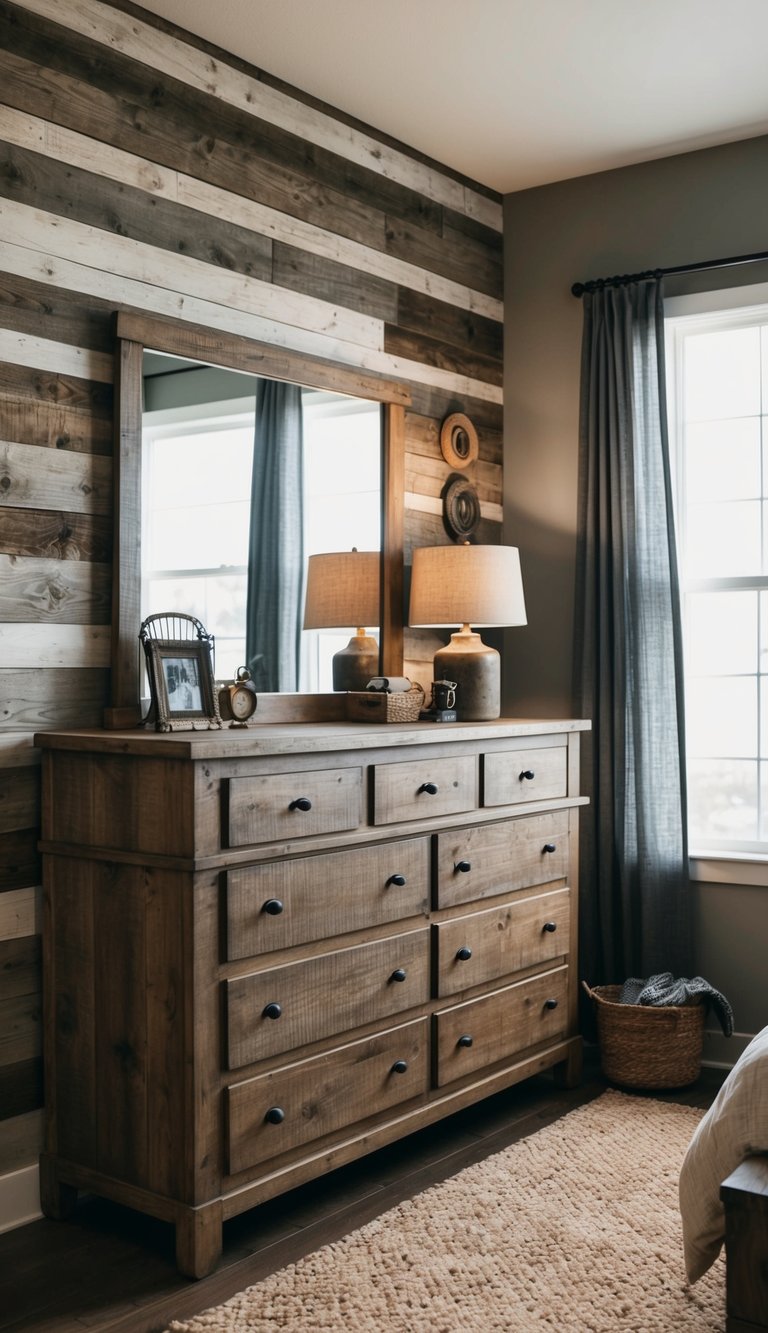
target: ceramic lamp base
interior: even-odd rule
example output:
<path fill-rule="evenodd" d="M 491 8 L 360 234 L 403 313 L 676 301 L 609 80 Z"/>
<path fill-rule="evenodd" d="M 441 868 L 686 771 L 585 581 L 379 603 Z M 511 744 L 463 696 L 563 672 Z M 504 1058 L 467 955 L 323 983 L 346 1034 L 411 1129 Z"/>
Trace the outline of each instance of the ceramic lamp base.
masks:
<path fill-rule="evenodd" d="M 379 673 L 379 646 L 375 639 L 362 633 L 354 634 L 346 647 L 334 654 L 332 662 L 333 691 L 364 691 L 370 680 Z"/>
<path fill-rule="evenodd" d="M 434 680 L 446 679 L 456 682 L 456 710 L 459 721 L 494 720 L 500 716 L 501 706 L 500 675 L 500 656 L 498 651 L 484 644 L 479 634 L 463 630 L 452 634 L 449 644 L 434 655 Z"/>

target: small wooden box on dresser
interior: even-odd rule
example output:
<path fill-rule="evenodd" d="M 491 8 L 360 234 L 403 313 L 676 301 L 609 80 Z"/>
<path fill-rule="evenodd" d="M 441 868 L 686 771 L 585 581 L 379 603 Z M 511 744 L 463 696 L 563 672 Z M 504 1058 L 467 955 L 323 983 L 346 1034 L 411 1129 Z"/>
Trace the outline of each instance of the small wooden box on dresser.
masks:
<path fill-rule="evenodd" d="M 41 1159 L 41 1197 L 47 1216 L 65 1217 L 83 1189 L 175 1223 L 178 1266 L 187 1276 L 204 1277 L 219 1260 L 223 1220 L 535 1073 L 552 1067 L 569 1084 L 580 1077 L 576 959 L 579 734 L 587 722 L 501 722 L 446 725 L 300 724 L 205 732 L 58 732 L 35 737 L 43 752 L 43 800 L 46 1149 Z"/>

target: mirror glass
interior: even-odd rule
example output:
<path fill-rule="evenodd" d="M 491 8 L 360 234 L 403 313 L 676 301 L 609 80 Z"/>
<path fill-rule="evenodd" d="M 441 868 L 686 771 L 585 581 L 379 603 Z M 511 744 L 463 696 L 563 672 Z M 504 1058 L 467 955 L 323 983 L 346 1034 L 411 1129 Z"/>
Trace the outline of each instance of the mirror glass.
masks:
<path fill-rule="evenodd" d="M 143 352 L 141 583 L 141 615 L 179 611 L 196 616 L 215 638 L 215 672 L 218 680 L 232 679 L 240 665 L 247 665 L 259 691 L 330 691 L 332 654 L 347 645 L 356 625 L 304 631 L 302 625 L 308 556 L 321 552 L 381 549 L 382 404 L 323 389 L 307 388 L 148 349 Z M 252 582 L 249 604 L 249 569 L 258 571 L 259 596 Z M 365 630 L 378 640 L 378 626 L 368 625 Z"/>

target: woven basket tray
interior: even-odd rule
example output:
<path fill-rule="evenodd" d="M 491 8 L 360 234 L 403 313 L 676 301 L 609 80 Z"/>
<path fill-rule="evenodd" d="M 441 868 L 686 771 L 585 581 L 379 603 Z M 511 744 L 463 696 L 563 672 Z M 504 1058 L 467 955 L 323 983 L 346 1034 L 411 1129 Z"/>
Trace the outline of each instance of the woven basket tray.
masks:
<path fill-rule="evenodd" d="M 631 1005 L 619 1003 L 620 985 L 608 985 L 591 988 L 583 981 L 584 990 L 595 1002 L 602 1070 L 606 1078 L 622 1086 L 647 1090 L 685 1087 L 696 1080 L 700 1071 L 706 1005 L 700 1003 L 684 1006 Z"/>
<path fill-rule="evenodd" d="M 348 720 L 390 723 L 417 721 L 424 704 L 425 695 L 422 687 L 415 682 L 409 690 L 390 693 L 371 691 L 349 692 L 346 697 L 346 716 Z"/>

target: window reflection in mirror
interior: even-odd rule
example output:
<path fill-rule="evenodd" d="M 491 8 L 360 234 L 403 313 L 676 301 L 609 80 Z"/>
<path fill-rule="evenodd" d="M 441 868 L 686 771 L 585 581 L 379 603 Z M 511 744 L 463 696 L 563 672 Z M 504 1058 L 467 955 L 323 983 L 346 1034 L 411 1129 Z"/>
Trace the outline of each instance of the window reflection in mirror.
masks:
<path fill-rule="evenodd" d="M 180 611 L 196 616 L 215 638 L 217 680 L 231 679 L 246 659 L 246 619 L 252 467 L 255 448 L 255 413 L 256 377 L 157 353 L 145 351 L 142 450 L 142 618 L 155 612 Z M 380 548 L 381 410 L 378 403 L 320 390 L 301 389 L 303 501 L 295 511 L 302 528 L 304 572 L 310 554 L 351 549 L 371 550 Z M 330 691 L 332 654 L 346 645 L 356 626 L 316 631 L 301 630 L 297 688 L 303 692 Z M 368 632 L 378 637 L 377 627 L 368 626 Z"/>

